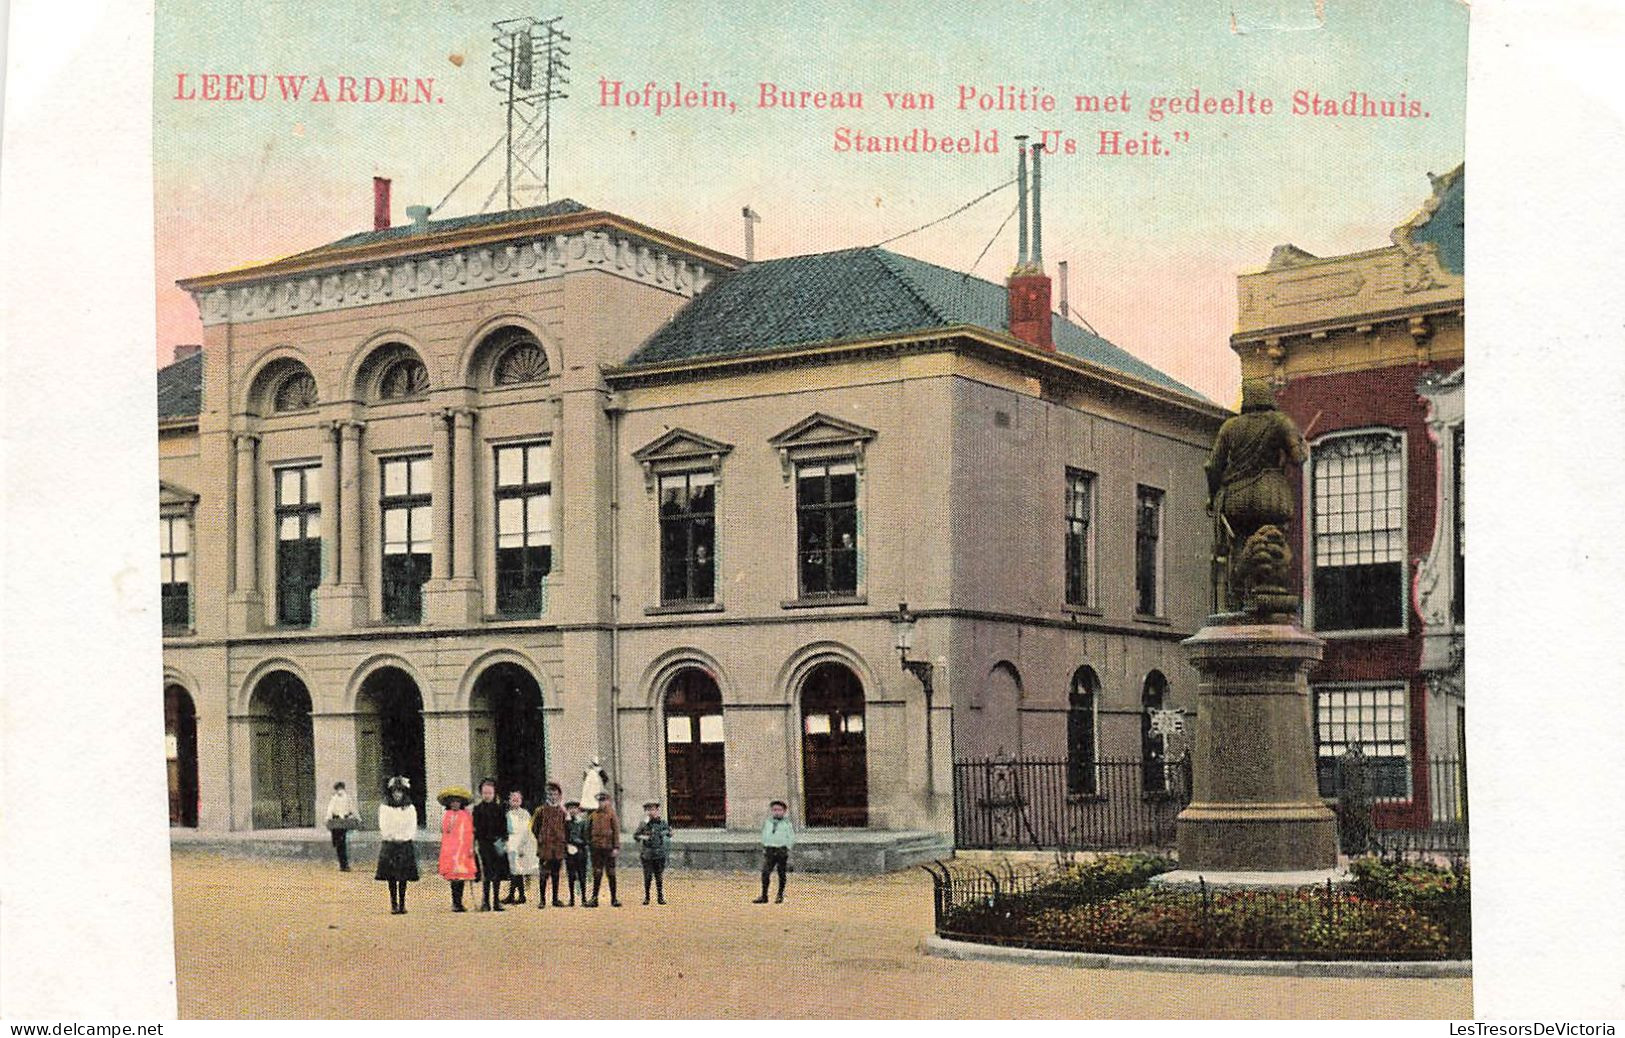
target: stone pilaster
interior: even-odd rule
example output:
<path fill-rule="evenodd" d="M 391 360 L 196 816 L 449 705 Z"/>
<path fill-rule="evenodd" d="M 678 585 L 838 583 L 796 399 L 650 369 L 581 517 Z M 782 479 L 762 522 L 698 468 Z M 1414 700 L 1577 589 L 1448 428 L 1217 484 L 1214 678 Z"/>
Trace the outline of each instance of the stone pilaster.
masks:
<path fill-rule="evenodd" d="M 336 477 L 332 484 L 334 492 L 323 505 L 329 543 L 336 544 L 336 552 L 324 551 L 324 557 L 336 558 L 336 575 L 329 584 L 324 571 L 324 583 L 315 593 L 317 627 L 327 630 L 352 628 L 365 624 L 368 615 L 366 587 L 362 579 L 363 561 L 363 516 L 364 488 L 361 443 L 364 424 L 358 421 L 336 422 Z"/>
<path fill-rule="evenodd" d="M 475 576 L 474 548 L 477 510 L 474 487 L 474 412 L 468 408 L 456 408 L 436 415 L 434 477 L 434 552 L 430 581 L 425 588 L 425 619 L 432 624 L 459 626 L 478 621 L 482 613 L 478 581 Z"/>
<path fill-rule="evenodd" d="M 240 433 L 235 436 L 235 490 L 234 497 L 235 553 L 232 590 L 228 602 L 228 621 L 230 629 L 236 632 L 258 631 L 265 626 L 264 604 L 258 585 L 258 434 Z"/>

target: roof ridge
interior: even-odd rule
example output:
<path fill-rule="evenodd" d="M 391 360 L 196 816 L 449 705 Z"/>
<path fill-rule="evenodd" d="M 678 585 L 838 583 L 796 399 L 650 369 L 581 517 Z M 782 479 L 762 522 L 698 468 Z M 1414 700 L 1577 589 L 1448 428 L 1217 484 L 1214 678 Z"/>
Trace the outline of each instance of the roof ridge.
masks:
<path fill-rule="evenodd" d="M 911 297 L 915 299 L 930 316 L 940 322 L 953 324 L 942 310 L 927 300 L 907 276 L 890 261 L 895 258 L 912 259 L 878 245 L 865 247 L 865 251 L 872 250 L 881 264 Z M 943 270 L 951 270 L 943 266 Z"/>

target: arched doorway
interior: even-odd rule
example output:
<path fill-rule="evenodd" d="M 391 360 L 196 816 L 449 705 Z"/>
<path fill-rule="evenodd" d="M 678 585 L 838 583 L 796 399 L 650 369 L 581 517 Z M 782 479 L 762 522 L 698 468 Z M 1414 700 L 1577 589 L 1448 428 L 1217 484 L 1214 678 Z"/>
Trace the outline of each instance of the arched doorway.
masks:
<path fill-rule="evenodd" d="M 864 827 L 868 822 L 866 741 L 863 684 L 847 666 L 829 661 L 816 666 L 807 677 L 802 688 L 803 771 L 806 825 L 813 826 Z"/>
<path fill-rule="evenodd" d="M 311 698 L 303 682 L 290 672 L 277 670 L 268 674 L 258 682 L 250 700 L 252 811 L 252 823 L 255 828 L 299 828 L 315 826 L 315 796 L 313 734 L 311 718 Z"/>
<path fill-rule="evenodd" d="M 1012 663 L 1001 660 L 990 669 L 987 679 L 987 688 L 985 696 L 986 710 L 980 734 L 985 747 L 985 755 L 1022 759 L 1024 749 L 1023 726 L 1028 722 L 1023 712 L 1024 694 L 1020 673 Z"/>
<path fill-rule="evenodd" d="M 673 827 L 718 828 L 725 826 L 726 802 L 725 765 L 725 733 L 721 691 L 713 676 L 699 667 L 688 667 L 671 679 L 664 697 L 668 814 Z"/>
<path fill-rule="evenodd" d="M 408 778 L 420 826 L 426 818 L 426 779 L 422 698 L 416 683 L 408 673 L 396 667 L 383 667 L 368 675 L 361 687 L 356 704 L 357 721 L 356 760 L 357 798 L 364 825 L 376 824 L 376 807 L 389 778 L 398 774 Z"/>
<path fill-rule="evenodd" d="M 495 663 L 480 674 L 471 695 L 471 762 L 474 782 L 487 775 L 495 778 L 500 794 L 519 789 L 530 806 L 543 802 L 547 773 L 542 690 L 533 676 L 517 663 Z"/>
<path fill-rule="evenodd" d="M 172 684 L 165 687 L 164 698 L 165 736 L 168 780 L 169 822 L 172 827 L 196 827 L 198 823 L 198 802 L 199 798 L 195 708 L 191 697 L 182 686 Z"/>

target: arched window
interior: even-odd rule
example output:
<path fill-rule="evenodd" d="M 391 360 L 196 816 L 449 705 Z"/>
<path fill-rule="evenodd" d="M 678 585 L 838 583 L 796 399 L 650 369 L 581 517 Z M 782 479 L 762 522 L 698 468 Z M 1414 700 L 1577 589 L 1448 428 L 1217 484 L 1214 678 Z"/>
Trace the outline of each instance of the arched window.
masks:
<path fill-rule="evenodd" d="M 392 362 L 384 371 L 380 379 L 378 395 L 381 400 L 403 399 L 426 395 L 429 389 L 429 375 L 425 364 L 416 358 L 408 356 Z"/>
<path fill-rule="evenodd" d="M 1167 747 L 1166 736 L 1155 731 L 1153 725 L 1153 715 L 1164 709 L 1167 696 L 1167 680 L 1159 671 L 1153 670 L 1146 677 L 1142 692 L 1141 731 L 1142 737 L 1142 785 L 1145 793 L 1163 793 L 1168 791 L 1168 778 L 1166 762 Z"/>
<path fill-rule="evenodd" d="M 298 368 L 286 376 L 278 383 L 273 395 L 273 409 L 277 412 L 289 412 L 309 409 L 316 406 L 318 399 L 316 382 L 311 374 L 302 368 Z"/>
<path fill-rule="evenodd" d="M 538 342 L 526 333 L 515 329 L 506 329 L 494 334 L 504 337 L 493 370 L 493 382 L 497 385 L 514 385 L 540 381 L 550 373 L 546 352 Z"/>
<path fill-rule="evenodd" d="M 1097 709 L 1099 680 L 1092 668 L 1085 666 L 1078 669 L 1072 680 L 1067 715 L 1067 792 L 1071 795 L 1093 795 L 1099 792 L 1096 713 Z"/>

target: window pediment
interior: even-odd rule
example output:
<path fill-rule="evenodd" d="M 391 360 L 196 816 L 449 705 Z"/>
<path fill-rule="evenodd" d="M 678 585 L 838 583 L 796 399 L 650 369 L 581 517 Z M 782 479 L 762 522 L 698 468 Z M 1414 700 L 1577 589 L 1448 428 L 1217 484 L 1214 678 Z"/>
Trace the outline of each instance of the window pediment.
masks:
<path fill-rule="evenodd" d="M 160 507 L 176 508 L 191 507 L 199 501 L 199 495 L 182 486 L 160 480 Z"/>
<path fill-rule="evenodd" d="M 653 491 L 657 475 L 682 469 L 708 468 L 717 473 L 720 480 L 721 459 L 733 449 L 732 445 L 680 428 L 671 429 L 632 453 L 632 458 L 641 465 L 645 476 L 646 489 Z"/>
<path fill-rule="evenodd" d="M 833 456 L 852 457 L 862 472 L 865 447 L 878 433 L 874 430 L 820 412 L 816 412 L 769 439 L 769 443 L 778 453 L 785 481 L 789 482 L 796 461 Z"/>

